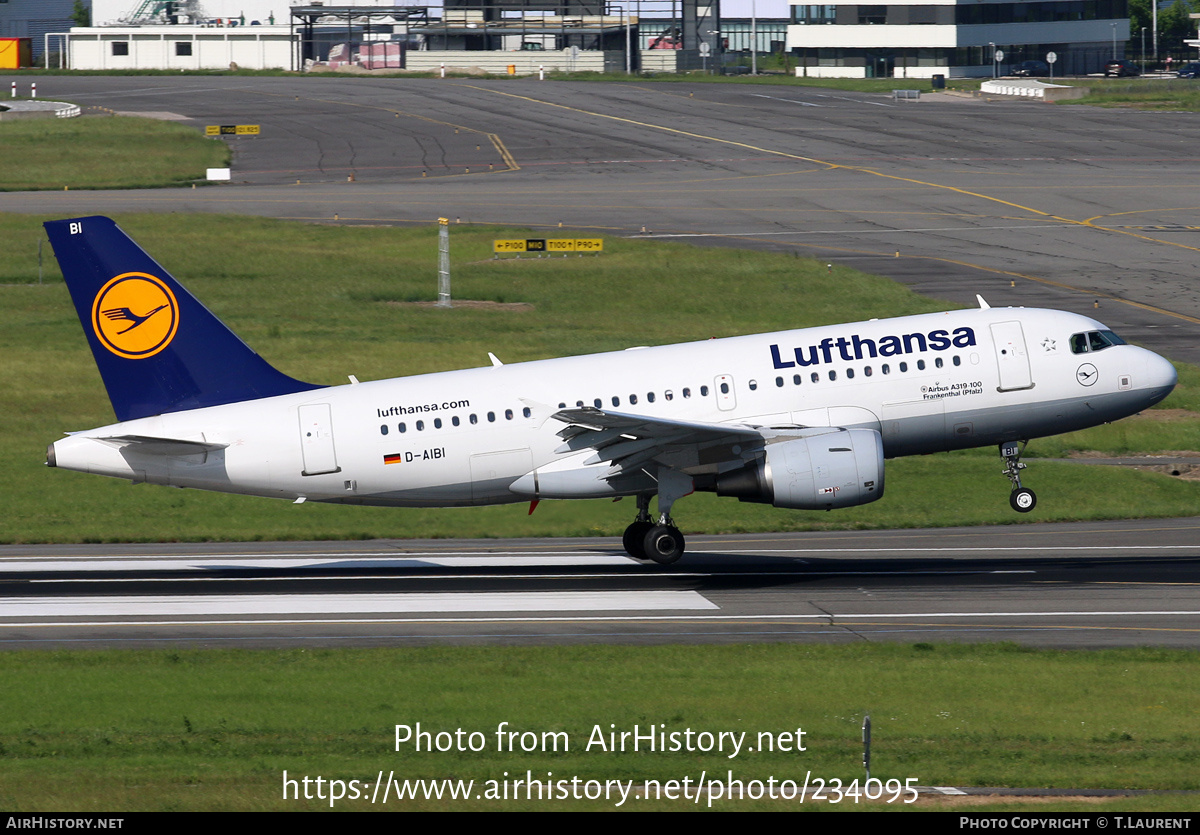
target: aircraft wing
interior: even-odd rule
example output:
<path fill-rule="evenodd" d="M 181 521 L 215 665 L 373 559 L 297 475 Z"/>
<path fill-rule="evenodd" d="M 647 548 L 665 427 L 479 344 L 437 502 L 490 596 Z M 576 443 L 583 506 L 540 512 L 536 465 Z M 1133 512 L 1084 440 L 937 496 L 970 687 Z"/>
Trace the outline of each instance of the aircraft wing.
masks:
<path fill-rule="evenodd" d="M 617 469 L 610 478 L 639 468 L 652 461 L 689 473 L 716 471 L 721 463 L 742 460 L 747 452 L 760 448 L 773 439 L 801 437 L 835 431 L 831 428 L 801 429 L 767 429 L 751 425 L 682 421 L 584 407 L 557 411 L 552 418 L 568 425 L 557 434 L 566 442 L 555 451 L 563 455 L 591 448 L 596 453 L 585 461 L 585 465 L 606 463 Z"/>

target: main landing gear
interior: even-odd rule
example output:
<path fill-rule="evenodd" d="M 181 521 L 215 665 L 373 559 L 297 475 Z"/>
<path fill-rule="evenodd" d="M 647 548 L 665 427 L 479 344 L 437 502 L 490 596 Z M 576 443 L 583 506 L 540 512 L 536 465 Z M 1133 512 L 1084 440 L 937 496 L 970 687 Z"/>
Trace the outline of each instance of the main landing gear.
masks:
<path fill-rule="evenodd" d="M 637 496 L 638 513 L 634 522 L 628 526 L 623 535 L 623 546 L 629 555 L 637 559 L 649 560 L 664 565 L 674 563 L 682 557 L 685 546 L 684 538 L 667 513 L 662 513 L 658 522 L 652 521 L 649 510 L 652 494 L 642 494 Z"/>
<path fill-rule="evenodd" d="M 1032 490 L 1022 487 L 1019 472 L 1028 466 L 1020 461 L 1020 445 L 1016 442 L 1006 442 L 1000 445 L 1000 454 L 1004 460 L 1006 465 L 1002 473 L 1008 477 L 1013 486 L 1010 496 L 1010 504 L 1016 512 L 1026 513 L 1031 511 L 1035 508 L 1037 501 L 1036 495 Z"/>

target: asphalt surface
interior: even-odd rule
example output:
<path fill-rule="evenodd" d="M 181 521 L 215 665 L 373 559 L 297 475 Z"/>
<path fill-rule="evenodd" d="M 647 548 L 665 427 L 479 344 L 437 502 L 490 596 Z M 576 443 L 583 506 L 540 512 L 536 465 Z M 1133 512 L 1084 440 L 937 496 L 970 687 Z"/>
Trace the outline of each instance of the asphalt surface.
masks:
<path fill-rule="evenodd" d="M 990 528 L 691 537 L 686 559 L 670 568 L 636 562 L 623 554 L 616 539 L 34 546 L 0 547 L 0 647 L 21 648 L 191 645 L 256 647 L 472 643 L 519 644 L 557 643 L 886 642 L 1009 641 L 1038 647 L 1195 646 L 1200 633 L 1199 518 Z"/>
<path fill-rule="evenodd" d="M 0 210 L 66 216 L 128 212 L 232 212 L 320 222 L 410 224 L 436 220 L 570 229 L 810 254 L 895 278 L 928 295 L 959 302 L 1055 307 L 1093 314 L 1129 338 L 1177 359 L 1200 363 L 1200 300 L 1193 275 L 1200 229 L 1194 183 L 1196 113 L 1139 112 L 928 96 L 911 103 L 874 95 L 768 86 L 350 78 L 61 77 L 39 78 L 42 96 L 76 102 L 92 111 L 152 114 L 190 124 L 259 124 L 260 136 L 228 139 L 235 152 L 232 183 L 194 189 L 0 194 Z M 613 541 L 458 542 L 45 548 L 0 550 L 1 646 L 257 645 L 488 642 L 862 641 L 1009 640 L 1040 646 L 1196 645 L 1197 519 L 1109 524 L 692 539 L 686 563 L 666 569 L 633 563 Z"/>

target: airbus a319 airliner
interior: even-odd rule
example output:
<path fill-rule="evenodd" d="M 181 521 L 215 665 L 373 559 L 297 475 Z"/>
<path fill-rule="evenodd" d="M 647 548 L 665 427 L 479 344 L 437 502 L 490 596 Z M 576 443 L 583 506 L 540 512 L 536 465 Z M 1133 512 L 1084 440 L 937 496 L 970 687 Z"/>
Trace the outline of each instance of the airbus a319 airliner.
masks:
<path fill-rule="evenodd" d="M 48 465 L 143 482 L 306 501 L 389 506 L 464 506 L 553 499 L 635 496 L 638 514 L 623 536 L 629 555 L 665 564 L 680 559 L 685 540 L 670 516 L 675 501 L 697 490 L 800 510 L 826 510 L 869 503 L 883 496 L 886 458 L 998 444 L 1015 511 L 1032 511 L 1036 496 L 1021 484 L 1020 442 L 1117 420 L 1160 402 L 1177 383 L 1173 365 L 1151 351 L 1126 344 L 1103 324 L 1081 315 L 1042 309 L 978 308 L 507 365 L 497 360 L 478 368 L 335 386 L 312 385 L 286 376 L 264 361 L 106 217 L 88 217 L 45 224 L 119 423 L 60 438 L 47 449 Z"/>

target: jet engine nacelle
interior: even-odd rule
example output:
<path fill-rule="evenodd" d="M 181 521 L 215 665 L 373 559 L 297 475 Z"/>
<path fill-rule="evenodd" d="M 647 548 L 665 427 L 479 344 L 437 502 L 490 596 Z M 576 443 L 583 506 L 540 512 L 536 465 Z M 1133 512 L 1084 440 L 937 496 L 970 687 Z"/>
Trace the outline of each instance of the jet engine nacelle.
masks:
<path fill-rule="evenodd" d="M 718 475 L 714 488 L 719 496 L 736 496 L 743 501 L 769 503 L 777 507 L 795 509 L 829 509 L 866 504 L 882 497 L 884 489 L 884 464 L 882 438 L 879 432 L 869 429 L 848 429 L 766 445 L 763 457 L 743 468 Z"/>

